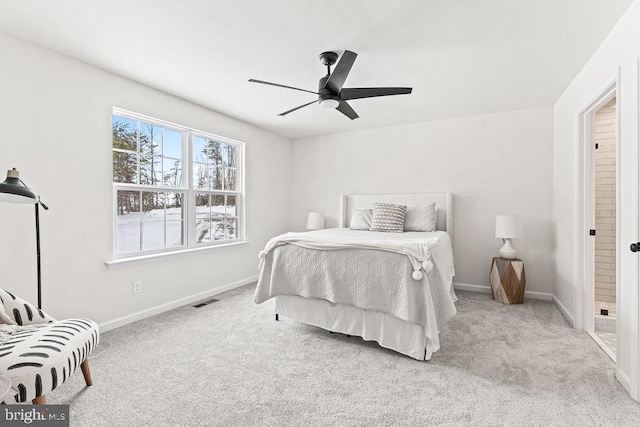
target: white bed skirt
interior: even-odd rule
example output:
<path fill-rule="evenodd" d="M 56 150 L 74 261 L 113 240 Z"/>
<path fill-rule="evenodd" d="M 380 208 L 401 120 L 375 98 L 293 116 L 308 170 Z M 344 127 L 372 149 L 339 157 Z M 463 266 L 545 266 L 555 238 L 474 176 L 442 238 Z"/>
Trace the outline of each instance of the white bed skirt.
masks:
<path fill-rule="evenodd" d="M 368 341 L 375 341 L 381 346 L 406 355 L 418 360 L 426 360 L 430 359 L 434 351 L 438 350 L 439 345 L 426 338 L 425 330 L 421 325 L 405 321 L 395 316 L 380 312 L 361 309 L 350 305 L 329 302 L 325 300 L 286 295 L 277 295 L 276 300 L 276 313 L 294 320 L 331 331 L 342 333 L 349 335 L 359 336 Z"/>

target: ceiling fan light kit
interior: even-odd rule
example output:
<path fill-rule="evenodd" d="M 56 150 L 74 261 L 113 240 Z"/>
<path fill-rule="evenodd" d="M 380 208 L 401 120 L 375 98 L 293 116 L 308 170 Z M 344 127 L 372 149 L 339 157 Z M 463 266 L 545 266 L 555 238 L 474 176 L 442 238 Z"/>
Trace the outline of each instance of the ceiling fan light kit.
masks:
<path fill-rule="evenodd" d="M 326 99 L 323 99 L 319 101 L 321 107 L 328 109 L 334 109 L 338 107 L 340 103 L 340 101 L 336 99 L 330 98 Z"/>
<path fill-rule="evenodd" d="M 325 109 L 336 109 L 346 116 L 353 120 L 359 117 L 346 101 L 349 100 L 392 95 L 411 94 L 412 88 L 405 87 L 384 87 L 362 88 L 342 88 L 357 56 L 353 51 L 345 50 L 337 65 L 338 54 L 334 52 L 324 52 L 319 55 L 320 62 L 327 67 L 327 75 L 320 79 L 317 92 L 265 81 L 253 79 L 249 79 L 250 82 L 263 84 L 306 92 L 318 95 L 318 99 L 278 114 L 283 116 L 317 102 Z M 330 67 L 336 64 L 332 74 Z"/>

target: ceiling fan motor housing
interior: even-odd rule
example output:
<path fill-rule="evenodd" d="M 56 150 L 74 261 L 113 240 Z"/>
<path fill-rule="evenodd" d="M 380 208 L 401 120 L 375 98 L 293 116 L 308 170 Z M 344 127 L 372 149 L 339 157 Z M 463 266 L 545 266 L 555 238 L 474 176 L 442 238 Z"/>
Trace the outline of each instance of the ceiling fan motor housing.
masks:
<path fill-rule="evenodd" d="M 319 80 L 318 91 L 319 95 L 318 100 L 320 102 L 331 99 L 339 101 L 339 96 L 331 91 L 331 90 L 325 87 L 327 81 L 330 76 L 328 75 L 323 77 Z"/>

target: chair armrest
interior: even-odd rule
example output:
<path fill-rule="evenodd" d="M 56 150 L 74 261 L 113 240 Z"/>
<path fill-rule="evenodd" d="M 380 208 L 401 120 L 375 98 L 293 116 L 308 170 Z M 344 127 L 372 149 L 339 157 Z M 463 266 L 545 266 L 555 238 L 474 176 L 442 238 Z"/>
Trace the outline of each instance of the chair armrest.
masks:
<path fill-rule="evenodd" d="M 10 393 L 12 390 L 12 381 L 2 373 L 0 373 L 0 402 L 7 401 L 15 393 Z"/>
<path fill-rule="evenodd" d="M 54 319 L 35 306 L 5 290 L 0 288 L 0 299 L 2 303 L 5 315 L 17 324 L 22 326 L 25 325 L 48 323 L 55 321 Z"/>

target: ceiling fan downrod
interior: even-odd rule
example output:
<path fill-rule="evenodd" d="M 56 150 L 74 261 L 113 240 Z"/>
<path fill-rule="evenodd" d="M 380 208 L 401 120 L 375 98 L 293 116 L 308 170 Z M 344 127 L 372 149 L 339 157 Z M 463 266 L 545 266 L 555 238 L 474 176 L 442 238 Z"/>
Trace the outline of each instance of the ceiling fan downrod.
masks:
<path fill-rule="evenodd" d="M 321 63 L 327 67 L 327 77 L 331 75 L 331 66 L 335 64 L 337 61 L 338 57 L 337 53 L 329 51 L 320 54 L 319 57 Z"/>

